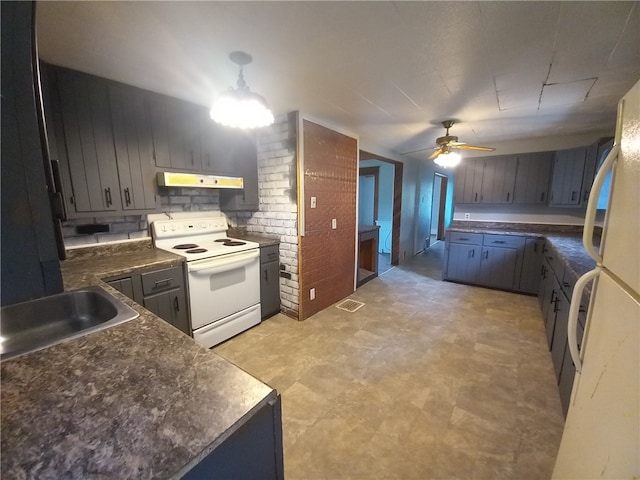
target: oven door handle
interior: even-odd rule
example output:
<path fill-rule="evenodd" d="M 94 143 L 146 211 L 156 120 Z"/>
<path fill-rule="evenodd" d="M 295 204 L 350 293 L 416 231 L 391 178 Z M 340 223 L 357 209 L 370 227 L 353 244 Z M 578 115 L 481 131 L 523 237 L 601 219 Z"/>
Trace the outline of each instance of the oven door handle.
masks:
<path fill-rule="evenodd" d="M 208 275 L 243 267 L 251 263 L 259 257 L 259 250 L 248 252 L 244 252 L 236 254 L 220 259 L 211 259 L 201 264 L 188 264 L 188 269 L 189 273 Z"/>

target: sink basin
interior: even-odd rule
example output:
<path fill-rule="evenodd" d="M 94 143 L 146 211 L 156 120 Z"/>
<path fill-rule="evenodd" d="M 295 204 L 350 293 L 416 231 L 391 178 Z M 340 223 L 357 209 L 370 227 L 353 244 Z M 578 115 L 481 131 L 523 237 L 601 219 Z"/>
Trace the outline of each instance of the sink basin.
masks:
<path fill-rule="evenodd" d="M 99 287 L 89 287 L 67 292 L 0 308 L 0 359 L 4 360 L 35 351 L 131 320 L 139 316 L 136 311 Z"/>

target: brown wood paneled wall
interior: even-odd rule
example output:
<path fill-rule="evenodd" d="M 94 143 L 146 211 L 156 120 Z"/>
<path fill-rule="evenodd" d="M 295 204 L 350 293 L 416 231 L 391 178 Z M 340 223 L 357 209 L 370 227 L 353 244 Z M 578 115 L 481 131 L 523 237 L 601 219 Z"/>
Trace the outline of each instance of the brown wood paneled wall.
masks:
<path fill-rule="evenodd" d="M 300 319 L 303 320 L 352 293 L 354 288 L 355 247 L 356 237 L 356 194 L 358 175 L 358 145 L 355 139 L 304 119 L 303 125 L 304 163 L 303 181 L 304 185 L 305 234 L 300 240 L 300 254 L 299 258 L 301 275 L 300 302 Z M 317 208 L 310 208 L 310 197 L 316 197 Z M 315 287 L 315 299 L 310 301 L 310 291 Z M 332 230 L 332 219 L 336 219 L 337 228 Z"/>

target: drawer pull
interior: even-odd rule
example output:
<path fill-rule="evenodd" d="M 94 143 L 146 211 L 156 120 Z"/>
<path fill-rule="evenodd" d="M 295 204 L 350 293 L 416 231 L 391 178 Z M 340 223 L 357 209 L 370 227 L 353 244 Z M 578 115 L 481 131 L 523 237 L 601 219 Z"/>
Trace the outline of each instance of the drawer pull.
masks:
<path fill-rule="evenodd" d="M 167 278 L 155 281 L 154 284 L 156 287 L 161 284 L 170 283 L 173 279 L 173 277 L 168 277 L 170 278 Z"/>
<path fill-rule="evenodd" d="M 457 240 L 462 241 L 467 241 L 470 239 L 466 237 L 462 237 Z"/>
<path fill-rule="evenodd" d="M 491 243 L 498 244 L 504 244 L 507 242 L 505 241 L 500 240 L 496 240 Z"/>

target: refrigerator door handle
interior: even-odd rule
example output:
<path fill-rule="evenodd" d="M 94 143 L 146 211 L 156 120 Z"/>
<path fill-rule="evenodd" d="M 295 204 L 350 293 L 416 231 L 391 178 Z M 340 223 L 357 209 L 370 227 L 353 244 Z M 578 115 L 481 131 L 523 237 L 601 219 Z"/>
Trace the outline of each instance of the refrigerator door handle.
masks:
<path fill-rule="evenodd" d="M 580 356 L 580 351 L 578 347 L 577 338 L 578 315 L 580 310 L 580 306 L 583 290 L 587 283 L 599 275 L 601 271 L 601 267 L 596 267 L 595 269 L 588 272 L 581 276 L 576 282 L 573 290 L 569 312 L 567 328 L 568 332 L 568 347 L 577 373 L 580 373 L 582 369 L 582 362 Z"/>
<path fill-rule="evenodd" d="M 598 250 L 593 246 L 593 234 L 594 230 L 596 213 L 600 192 L 607 174 L 613 167 L 614 163 L 618 156 L 621 147 L 616 142 L 613 146 L 601 166 L 594 180 L 590 195 L 588 200 L 583 231 L 583 244 L 587 252 L 598 264 L 602 264 L 602 256 Z"/>

